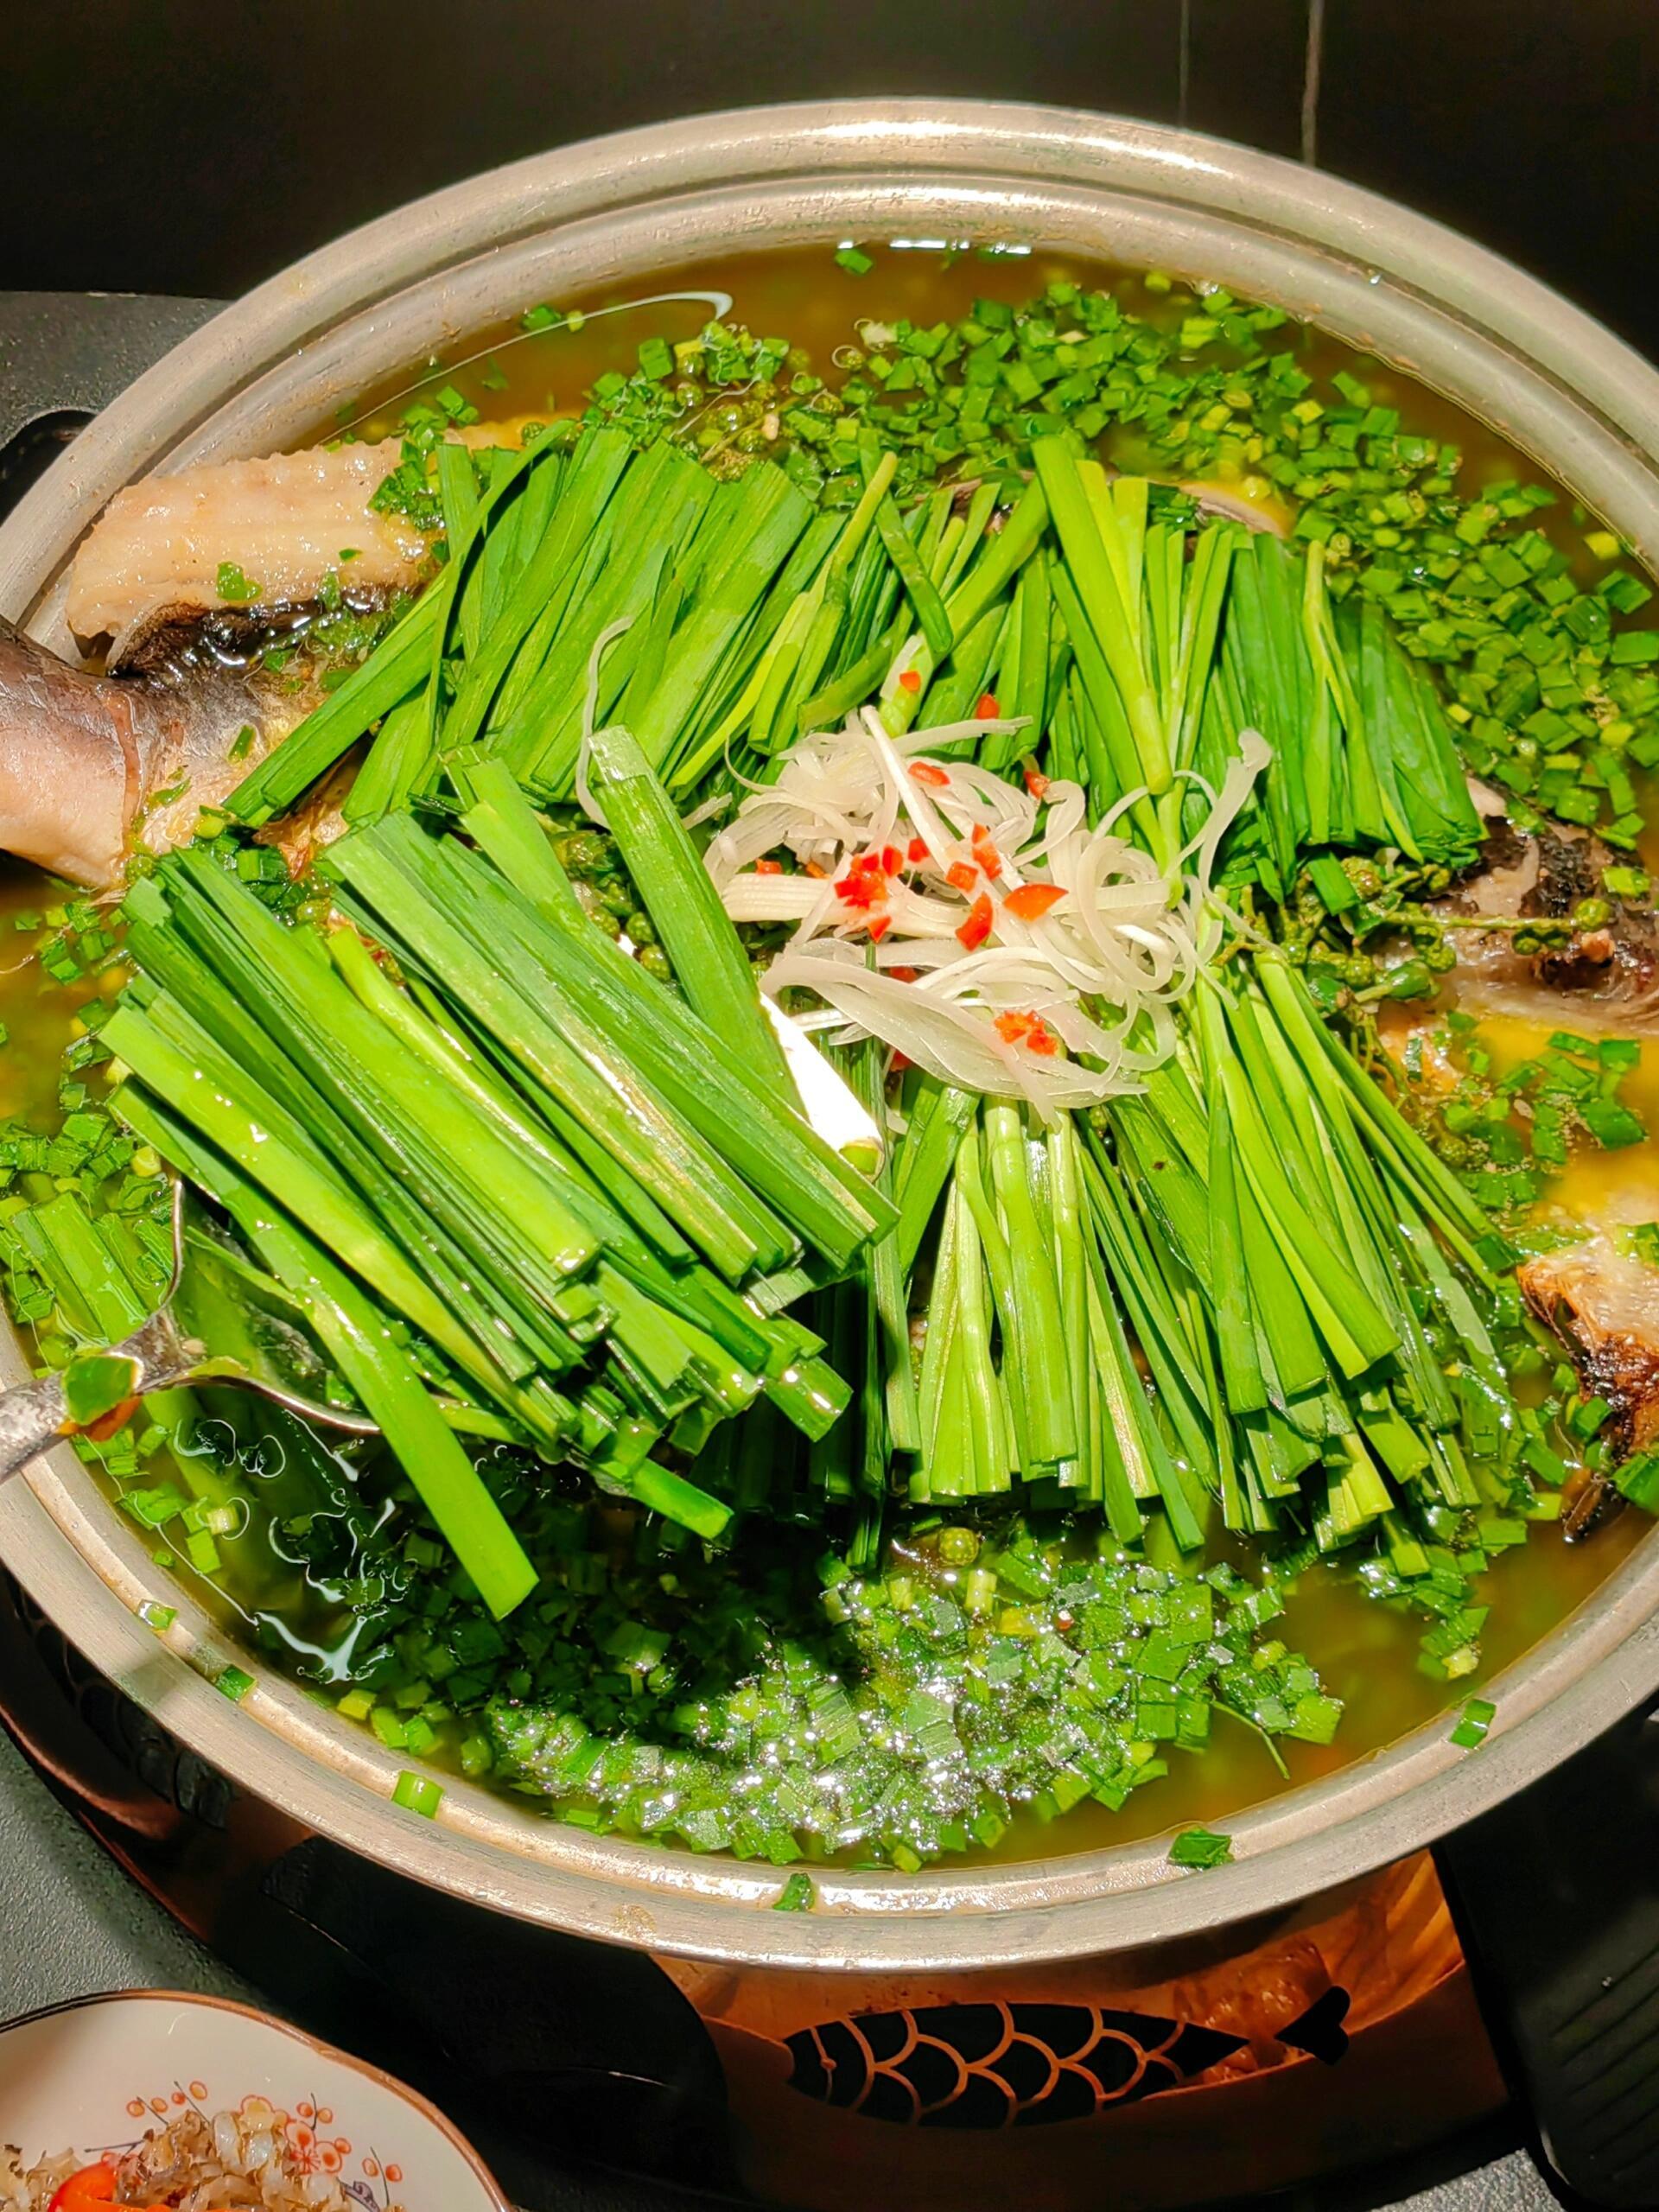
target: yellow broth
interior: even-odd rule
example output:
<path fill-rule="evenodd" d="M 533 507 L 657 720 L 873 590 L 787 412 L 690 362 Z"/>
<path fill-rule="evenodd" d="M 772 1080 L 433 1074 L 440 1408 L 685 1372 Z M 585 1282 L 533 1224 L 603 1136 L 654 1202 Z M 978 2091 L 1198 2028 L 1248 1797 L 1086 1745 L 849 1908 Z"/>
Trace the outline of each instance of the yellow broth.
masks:
<path fill-rule="evenodd" d="M 861 320 L 957 318 L 981 296 L 1017 303 L 1054 277 L 1111 284 L 1127 306 L 1155 320 L 1192 308 L 1192 294 L 1135 276 L 1037 252 L 944 256 L 917 251 L 878 251 L 868 276 L 844 275 L 820 248 L 687 268 L 658 283 L 557 304 L 585 310 L 585 320 L 528 336 L 515 325 L 485 333 L 390 388 L 367 394 L 318 435 L 392 435 L 403 407 L 436 387 L 455 385 L 488 422 L 513 422 L 578 410 L 585 388 L 607 372 L 631 372 L 644 337 L 691 338 L 713 310 L 701 299 L 603 311 L 649 291 L 729 294 L 732 317 L 760 334 L 782 332 L 810 353 L 814 369 L 833 378 Z M 1501 1554 L 1478 1580 L 1478 1602 L 1491 1605 L 1480 1674 L 1446 1685 L 1419 1667 L 1422 1619 L 1368 1600 L 1340 1568 L 1314 1567 L 1297 1585 L 1276 1633 L 1307 1656 L 1346 1710 L 1331 1747 L 1281 1741 L 1285 1778 L 1254 1732 L 1217 1714 L 1211 1749 L 1198 1757 L 1172 1751 L 1170 1777 L 1134 1795 L 1117 1814 L 1086 1800 L 1055 1827 L 1018 1817 L 996 1855 L 1026 1857 L 1096 1847 L 1225 1815 L 1364 1758 L 1440 1713 L 1454 1713 L 1480 1683 L 1522 1656 L 1589 1596 L 1646 1532 L 1646 1518 L 1630 1510 L 1573 1547 L 1552 1526 L 1535 1526 L 1527 1544 Z M 54 986 L 28 956 L 30 938 L 9 928 L 13 914 L 51 904 L 54 888 L 33 871 L 6 863 L 0 886 L 0 1013 L 13 1041 L 0 1058 L 0 1110 L 51 1125 L 59 1057 L 85 988 Z M 345 1617 L 274 1551 L 259 1524 L 224 1541 L 225 1572 L 213 1584 L 177 1568 L 215 1611 L 254 1625 L 327 1672 L 343 1662 Z M 1314 331 L 1290 324 L 1265 342 L 1294 350 L 1316 376 L 1346 369 L 1363 377 L 1379 403 L 1400 407 L 1408 429 L 1457 442 L 1465 453 L 1465 484 L 1479 486 L 1537 473 L 1484 427 L 1400 373 Z M 1592 1217 L 1611 1206 L 1626 1218 L 1659 1217 L 1659 1141 L 1574 1160 L 1551 1198 Z M 1538 1049 L 1548 1032 L 1493 1021 L 1484 1033 L 1496 1053 L 1513 1058 Z M 1565 548 L 1580 549 L 1584 515 L 1567 499 L 1538 520 Z M 1659 1129 L 1659 1062 L 1630 1079 L 1630 1101 Z M 1121 435 L 1107 456 L 1133 468 L 1145 460 Z M 280 1512 L 281 1482 L 264 1496 Z M 1647 858 L 1659 860 L 1658 826 Z"/>

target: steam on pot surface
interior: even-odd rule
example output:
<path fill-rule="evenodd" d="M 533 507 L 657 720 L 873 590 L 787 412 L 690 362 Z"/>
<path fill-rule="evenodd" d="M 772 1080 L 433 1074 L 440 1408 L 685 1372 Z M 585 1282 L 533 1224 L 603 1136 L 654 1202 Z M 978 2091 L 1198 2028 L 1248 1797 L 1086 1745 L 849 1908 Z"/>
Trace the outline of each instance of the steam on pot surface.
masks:
<path fill-rule="evenodd" d="M 1225 1861 L 1230 1815 L 1376 1751 L 1434 1715 L 1471 1751 L 1496 1719 L 1482 1683 L 1566 1616 L 1628 1553 L 1659 1490 L 1659 1198 L 1644 1051 L 1659 966 L 1647 861 L 1659 702 L 1649 587 L 1616 537 L 1478 423 L 1394 370 L 1226 290 L 988 245 L 924 251 L 860 243 L 747 258 L 524 315 L 349 406 L 297 454 L 198 464 L 121 493 L 77 553 L 66 607 L 92 671 L 0 633 L 0 831 L 16 953 L 1 988 L 6 1297 L 38 1363 L 83 1388 L 77 1448 L 146 1541 L 259 1655 L 222 1688 L 283 1668 L 405 1761 L 398 1801 L 431 1815 L 458 1772 L 584 1828 L 776 1866 L 785 1906 L 811 1908 L 817 1864 L 896 1868 L 1091 1847 L 1174 1829 L 1177 1866 Z M 180 1319 L 214 1355 L 369 1414 L 380 1435 L 347 1442 L 228 1386 L 94 1405 L 87 1372 L 162 1294 L 172 1176 L 192 1192 Z"/>

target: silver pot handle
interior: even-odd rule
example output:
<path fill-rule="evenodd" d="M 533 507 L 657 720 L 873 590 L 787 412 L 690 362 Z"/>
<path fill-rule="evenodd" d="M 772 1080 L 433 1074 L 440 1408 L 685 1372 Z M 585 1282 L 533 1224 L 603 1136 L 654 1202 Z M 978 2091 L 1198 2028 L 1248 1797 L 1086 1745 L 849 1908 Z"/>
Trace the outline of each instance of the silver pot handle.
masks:
<path fill-rule="evenodd" d="M 0 1484 L 13 1475 L 63 1435 L 68 1412 L 62 1381 L 56 1376 L 50 1376 L 8 1389 L 0 1398 Z"/>

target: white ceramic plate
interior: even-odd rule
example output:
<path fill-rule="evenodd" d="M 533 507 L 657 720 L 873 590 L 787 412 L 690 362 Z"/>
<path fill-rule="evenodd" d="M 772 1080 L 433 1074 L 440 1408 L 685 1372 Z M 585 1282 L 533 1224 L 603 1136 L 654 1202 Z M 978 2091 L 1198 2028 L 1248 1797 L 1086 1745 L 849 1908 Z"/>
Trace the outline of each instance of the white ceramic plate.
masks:
<path fill-rule="evenodd" d="M 275 2020 L 226 2001 L 149 1991 L 91 1998 L 0 2026 L 0 2143 L 20 2146 L 26 2165 L 73 2148 L 86 2164 L 129 2147 L 193 2105 L 207 2114 L 257 2107 L 262 2123 L 281 2129 L 304 2164 L 337 2177 L 349 2203 L 367 2212 L 512 2212 L 477 2154 L 435 2107 L 388 2076 Z"/>

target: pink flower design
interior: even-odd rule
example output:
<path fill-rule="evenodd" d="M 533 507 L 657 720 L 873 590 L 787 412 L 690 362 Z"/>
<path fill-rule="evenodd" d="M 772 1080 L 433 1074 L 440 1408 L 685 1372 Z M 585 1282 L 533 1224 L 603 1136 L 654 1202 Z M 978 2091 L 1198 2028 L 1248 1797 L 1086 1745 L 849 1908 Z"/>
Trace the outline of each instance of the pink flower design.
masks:
<path fill-rule="evenodd" d="M 308 2176 L 322 2170 L 318 2141 L 315 2130 L 302 2120 L 296 2118 L 289 2121 L 283 2132 L 297 2171 Z"/>

